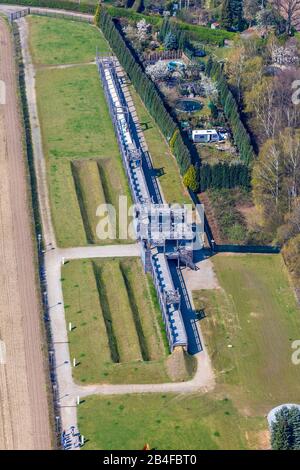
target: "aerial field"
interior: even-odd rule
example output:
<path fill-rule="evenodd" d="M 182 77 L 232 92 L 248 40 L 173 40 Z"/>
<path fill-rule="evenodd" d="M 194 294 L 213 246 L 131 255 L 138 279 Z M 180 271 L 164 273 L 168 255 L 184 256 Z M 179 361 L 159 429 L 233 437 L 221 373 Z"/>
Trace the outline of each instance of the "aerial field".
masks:
<path fill-rule="evenodd" d="M 281 403 L 298 402 L 300 394 L 300 367 L 293 364 L 291 358 L 293 351 L 291 343 L 300 337 L 300 310 L 296 302 L 281 255 L 245 255 L 231 256 L 217 255 L 213 259 L 215 269 L 222 289 L 196 292 L 194 298 L 196 307 L 205 309 L 207 316 L 201 323 L 211 359 L 212 358 L 218 381 L 244 414 L 251 415 L 265 415 L 272 407 Z"/>
<path fill-rule="evenodd" d="M 150 448 L 161 450 L 224 449 L 244 449 L 257 446 L 262 428 L 262 419 L 242 417 L 229 399 L 225 396 L 212 399 L 207 395 L 193 394 L 189 395 L 185 394 L 178 395 L 172 394 L 134 394 L 123 396 L 89 397 L 78 407 L 78 423 L 81 431 L 88 440 L 83 449 L 128 450 L 141 450 L 145 444 L 149 442 Z M 248 434 L 246 438 L 246 429 Z"/>
<path fill-rule="evenodd" d="M 30 47 L 33 63 L 37 66 L 59 65 L 66 64 L 88 63 L 95 60 L 96 52 L 96 48 L 103 53 L 108 52 L 108 44 L 95 26 L 84 23 L 73 21 L 67 19 L 51 18 L 35 16 L 28 16 L 27 20 L 29 24 L 30 32 Z"/>
<path fill-rule="evenodd" d="M 64 247 L 91 244 L 106 244 L 112 240 L 98 238 L 96 228 L 100 220 L 96 213 L 97 207 L 101 204 L 111 204 L 116 208 L 118 221 L 118 203 L 120 194 L 128 197 L 128 205 L 131 206 L 131 198 L 112 124 L 99 78 L 96 66 L 87 64 L 68 67 L 37 67 L 36 84 L 38 108 L 47 167 L 49 191 L 53 222 L 58 244 Z M 47 18 L 30 18 L 31 49 L 38 64 L 47 63 L 65 28 L 72 26 L 73 35 L 68 36 L 64 45 L 65 57 L 56 60 L 70 60 L 73 64 L 78 56 L 75 49 L 81 49 L 83 35 L 91 36 L 81 53 L 81 58 L 89 61 L 94 54 L 96 42 L 101 51 L 105 51 L 107 46 L 100 32 L 95 28 L 87 24 Z M 40 36 L 44 24 L 54 31 L 49 40 Z M 119 243 L 118 238 L 113 243 Z M 79 35 L 75 34 L 79 28 Z M 124 243 L 128 240 L 119 240 Z"/>
<path fill-rule="evenodd" d="M 111 258 L 99 260 L 81 260 L 71 261 L 65 264 L 62 271 L 62 279 L 66 317 L 67 322 L 73 324 L 73 329 L 69 334 L 71 356 L 76 357 L 79 362 L 78 366 L 72 370 L 75 380 L 82 383 L 151 383 L 168 382 L 172 380 L 168 373 L 168 361 L 164 327 L 161 324 L 161 314 L 151 278 L 144 275 L 140 259 L 136 258 L 117 259 Z M 183 380 L 189 377 L 188 372 L 184 370 L 179 372 L 179 378 Z"/>
<path fill-rule="evenodd" d="M 291 362 L 292 341 L 299 338 L 300 326 L 300 313 L 280 255 L 218 255 L 212 258 L 220 289 L 194 291 L 194 301 L 196 309 L 204 309 L 206 316 L 200 323 L 216 375 L 216 388 L 210 393 L 199 395 L 136 395 L 117 397 L 89 397 L 79 410 L 80 429 L 90 440 L 85 448 L 126 449 L 140 449 L 145 442 L 159 449 L 224 449 L 269 448 L 269 439 L 265 415 L 274 406 L 284 402 L 298 402 L 300 391 L 300 368 Z"/>

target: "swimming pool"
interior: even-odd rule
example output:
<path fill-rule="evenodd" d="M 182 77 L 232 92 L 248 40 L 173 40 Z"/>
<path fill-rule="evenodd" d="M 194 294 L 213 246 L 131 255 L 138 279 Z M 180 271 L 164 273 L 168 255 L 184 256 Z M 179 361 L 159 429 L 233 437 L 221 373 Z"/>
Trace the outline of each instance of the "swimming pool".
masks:
<path fill-rule="evenodd" d="M 175 108 L 177 111 L 191 113 L 201 110 L 203 106 L 199 101 L 191 99 L 179 99 L 175 104 Z"/>

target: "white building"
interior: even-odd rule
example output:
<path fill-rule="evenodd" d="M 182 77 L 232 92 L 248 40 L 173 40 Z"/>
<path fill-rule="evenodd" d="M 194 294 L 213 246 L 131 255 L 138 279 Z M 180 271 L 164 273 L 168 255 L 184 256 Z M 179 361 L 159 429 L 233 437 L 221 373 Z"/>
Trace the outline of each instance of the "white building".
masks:
<path fill-rule="evenodd" d="M 198 143 L 219 142 L 217 141 L 222 140 L 219 135 L 217 131 L 214 129 L 210 129 L 206 130 L 193 130 L 192 133 L 192 138 L 193 142 Z"/>

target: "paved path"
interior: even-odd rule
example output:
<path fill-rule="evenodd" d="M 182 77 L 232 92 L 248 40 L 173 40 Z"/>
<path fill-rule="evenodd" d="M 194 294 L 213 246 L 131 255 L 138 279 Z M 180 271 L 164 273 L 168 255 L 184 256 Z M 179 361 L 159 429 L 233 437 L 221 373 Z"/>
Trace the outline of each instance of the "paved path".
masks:
<path fill-rule="evenodd" d="M 62 429 L 68 429 L 72 426 L 77 427 L 77 419 L 76 404 L 77 396 L 84 397 L 94 393 L 99 394 L 116 394 L 146 392 L 175 392 L 179 393 L 186 392 L 206 391 L 214 386 L 214 379 L 209 358 L 205 350 L 195 356 L 198 363 L 197 371 L 193 379 L 187 382 L 159 384 L 102 385 L 91 385 L 81 386 L 74 383 L 72 376 L 72 361 L 70 357 L 67 330 L 63 302 L 63 295 L 61 281 L 61 268 L 63 260 L 101 257 L 136 256 L 140 255 L 139 247 L 137 243 L 126 245 L 96 246 L 78 247 L 62 249 L 57 247 L 51 217 L 46 176 L 46 167 L 44 158 L 37 110 L 35 90 L 35 73 L 28 47 L 28 34 L 27 25 L 25 19 L 19 19 L 18 23 L 21 35 L 21 41 L 25 66 L 25 77 L 28 96 L 30 117 L 33 133 L 34 154 L 38 185 L 40 207 L 42 216 L 43 230 L 46 249 L 45 258 L 49 311 L 54 348 L 54 356 L 58 385 L 56 393 L 56 398 L 60 405 L 61 409 Z"/>
<path fill-rule="evenodd" d="M 32 7 L 30 8 L 32 13 L 39 13 L 43 14 L 48 13 L 53 14 L 53 17 L 56 13 L 59 16 L 67 16 L 74 17 L 83 18 L 90 22 L 93 21 L 94 17 L 93 15 L 77 12 L 66 10 L 59 9 L 45 8 Z M 13 5 L 0 4 L 0 12 L 1 12 L 7 15 L 14 12 L 21 11 L 29 7 L 27 6 Z"/>
<path fill-rule="evenodd" d="M 47 397 L 47 384 L 42 343 L 43 339 L 41 328 L 41 310 L 36 286 L 35 259 L 32 234 L 31 216 L 29 206 L 27 181 L 27 172 L 22 144 L 22 132 L 19 119 L 18 97 L 14 56 L 10 32 L 4 20 L 0 18 L 0 79 L 6 83 L 6 104 L 0 105 L 0 276 L 0 339 L 6 343 L 6 358 L 1 358 L 4 363 L 0 363 L 0 449 L 16 450 L 21 449 L 49 449 L 51 445 L 51 438 Z"/>

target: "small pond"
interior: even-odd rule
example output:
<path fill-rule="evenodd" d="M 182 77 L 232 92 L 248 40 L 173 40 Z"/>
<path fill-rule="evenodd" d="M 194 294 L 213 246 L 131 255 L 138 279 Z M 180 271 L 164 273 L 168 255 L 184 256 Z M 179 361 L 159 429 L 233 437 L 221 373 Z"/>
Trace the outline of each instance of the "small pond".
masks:
<path fill-rule="evenodd" d="M 180 99 L 182 100 L 178 100 L 175 104 L 175 108 L 177 111 L 191 113 L 201 110 L 203 106 L 199 101 L 191 99 Z"/>

